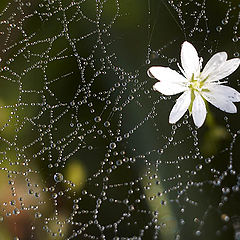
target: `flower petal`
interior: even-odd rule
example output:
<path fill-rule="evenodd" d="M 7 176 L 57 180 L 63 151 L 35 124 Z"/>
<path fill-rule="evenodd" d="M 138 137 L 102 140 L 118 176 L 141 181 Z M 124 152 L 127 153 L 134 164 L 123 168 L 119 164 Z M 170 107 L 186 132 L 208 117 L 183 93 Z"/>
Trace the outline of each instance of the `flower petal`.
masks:
<path fill-rule="evenodd" d="M 185 73 L 186 78 L 191 79 L 192 75 L 192 74 L 197 75 L 199 75 L 200 71 L 200 60 L 198 56 L 198 54 L 196 50 L 192 44 L 186 41 L 182 44 L 181 55 L 181 64 Z"/>
<path fill-rule="evenodd" d="M 207 91 L 203 91 L 202 94 L 203 97 L 209 102 L 216 107 L 223 111 L 230 113 L 236 113 L 237 111 L 237 110 L 236 106 L 231 102 L 233 101 L 228 100 L 228 98 L 223 96 L 223 95 L 218 93 L 218 92 Z"/>
<path fill-rule="evenodd" d="M 174 70 L 171 69 L 167 67 L 155 66 L 153 66 L 148 69 L 147 73 L 149 77 L 158 79 L 160 81 L 174 82 L 182 83 L 187 82 L 187 79 L 180 74 Z"/>
<path fill-rule="evenodd" d="M 174 123 L 175 123 L 184 115 L 188 108 L 191 102 L 191 90 L 184 92 L 177 100 L 170 113 L 169 118 L 169 123 L 173 124 Z"/>
<path fill-rule="evenodd" d="M 199 93 L 195 91 L 194 90 L 195 98 L 193 102 L 192 111 L 192 112 L 194 123 L 198 128 L 202 126 L 206 118 L 207 110 L 206 112 L 206 107 L 203 99 Z"/>
<path fill-rule="evenodd" d="M 163 81 L 165 82 L 161 82 L 161 81 L 154 84 L 153 89 L 165 95 L 174 95 L 182 92 L 188 89 L 186 86 L 176 83 L 171 83 L 170 81 L 170 83 Z"/>
<path fill-rule="evenodd" d="M 239 67 L 240 63 L 240 59 L 239 58 L 235 58 L 224 62 L 214 71 L 209 75 L 208 82 L 210 82 L 220 80 L 230 75 L 231 74 Z"/>
<path fill-rule="evenodd" d="M 201 74 L 202 77 L 205 78 L 209 75 L 213 73 L 223 62 L 226 62 L 227 58 L 227 53 L 225 52 L 221 52 L 214 54 L 207 63 L 204 68 Z"/>
<path fill-rule="evenodd" d="M 213 95 L 217 95 L 222 98 L 226 98 L 228 101 L 235 102 L 239 102 L 240 100 L 240 93 L 236 90 L 235 89 L 228 86 L 223 85 L 209 84 L 208 84 L 207 88 Z"/>

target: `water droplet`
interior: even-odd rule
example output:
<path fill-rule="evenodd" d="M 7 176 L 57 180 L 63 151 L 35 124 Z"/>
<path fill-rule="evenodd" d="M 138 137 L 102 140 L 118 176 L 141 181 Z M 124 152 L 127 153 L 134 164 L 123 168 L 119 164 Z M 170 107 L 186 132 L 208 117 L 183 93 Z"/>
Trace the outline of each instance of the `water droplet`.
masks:
<path fill-rule="evenodd" d="M 200 236 L 201 235 L 201 231 L 197 230 L 195 233 L 196 236 Z"/>
<path fill-rule="evenodd" d="M 239 57 L 240 53 L 239 55 L 239 52 L 235 52 L 233 55 L 235 56 L 233 57 Z"/>
<path fill-rule="evenodd" d="M 199 164 L 196 166 L 196 170 L 200 171 L 203 167 L 201 164 Z"/>
<path fill-rule="evenodd" d="M 238 36 L 234 36 L 232 39 L 233 42 L 237 42 L 239 40 Z"/>
<path fill-rule="evenodd" d="M 224 25 L 228 24 L 228 20 L 226 18 L 222 20 L 222 24 Z"/>
<path fill-rule="evenodd" d="M 107 127 L 111 126 L 110 125 L 110 123 L 111 122 L 108 121 L 104 122 L 104 126 Z"/>
<path fill-rule="evenodd" d="M 146 65 L 147 63 L 149 65 L 151 62 L 148 58 L 146 61 Z"/>
<path fill-rule="evenodd" d="M 78 210 L 79 209 L 79 205 L 78 204 L 74 204 L 73 207 L 74 210 Z"/>
<path fill-rule="evenodd" d="M 39 212 L 36 212 L 35 214 L 35 218 L 41 218 L 42 216 L 43 215 Z"/>
<path fill-rule="evenodd" d="M 119 165 L 117 166 L 122 165 L 122 160 L 117 160 L 116 163 L 116 165 Z"/>
<path fill-rule="evenodd" d="M 216 29 L 216 31 L 220 32 L 221 30 L 222 32 L 222 27 L 221 26 L 217 26 Z"/>
<path fill-rule="evenodd" d="M 14 206 L 16 203 L 15 199 L 14 201 L 13 199 L 11 202 L 10 200 L 10 205 Z"/>
<path fill-rule="evenodd" d="M 13 214 L 16 215 L 20 214 L 20 210 L 17 208 L 16 208 L 13 210 Z"/>
<path fill-rule="evenodd" d="M 227 194 L 230 193 L 230 188 L 226 187 L 222 188 L 222 190 L 223 194 Z"/>
<path fill-rule="evenodd" d="M 221 217 L 222 220 L 226 222 L 227 222 L 231 219 L 230 218 L 228 215 L 224 214 L 222 214 Z"/>
<path fill-rule="evenodd" d="M 115 149 L 117 145 L 115 144 L 117 143 L 113 142 L 109 144 L 109 148 L 111 149 Z"/>
<path fill-rule="evenodd" d="M 54 177 L 55 182 L 59 182 L 63 181 L 63 175 L 60 173 L 56 173 L 55 172 Z"/>
<path fill-rule="evenodd" d="M 100 122 L 101 121 L 101 117 L 100 116 L 96 116 L 94 119 L 95 122 Z"/>

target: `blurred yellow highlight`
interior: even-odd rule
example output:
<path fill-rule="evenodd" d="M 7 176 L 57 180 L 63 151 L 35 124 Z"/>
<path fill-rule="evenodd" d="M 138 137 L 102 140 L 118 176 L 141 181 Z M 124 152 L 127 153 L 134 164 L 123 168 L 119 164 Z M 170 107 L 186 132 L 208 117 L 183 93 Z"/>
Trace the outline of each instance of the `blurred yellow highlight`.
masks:
<path fill-rule="evenodd" d="M 67 165 L 66 172 L 66 174 L 65 175 L 67 180 L 69 180 L 73 183 L 75 184 L 75 190 L 80 190 L 82 187 L 86 179 L 87 175 L 86 170 L 82 163 L 78 160 L 75 160 L 71 162 Z"/>

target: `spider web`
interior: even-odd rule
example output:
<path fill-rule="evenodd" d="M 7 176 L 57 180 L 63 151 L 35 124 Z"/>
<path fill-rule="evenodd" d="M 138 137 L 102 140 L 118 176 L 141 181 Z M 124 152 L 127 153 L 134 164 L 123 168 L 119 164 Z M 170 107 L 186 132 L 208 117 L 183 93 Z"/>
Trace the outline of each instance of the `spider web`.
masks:
<path fill-rule="evenodd" d="M 239 39 L 240 5 L 235 0 L 193 1 L 164 0 L 160 1 L 114 0 L 79 1 L 67 0 L 15 0 L 5 4 L 0 16 L 0 37 L 1 43 L 0 82 L 1 86 L 0 103 L 0 183 L 1 192 L 0 239 L 145 239 L 240 239 L 239 178 L 239 114 L 228 115 L 210 106 L 207 121 L 201 129 L 196 129 L 188 114 L 175 125 L 168 124 L 168 115 L 177 97 L 164 96 L 152 90 L 155 81 L 146 75 L 146 70 L 153 65 L 169 66 L 177 70 L 181 43 L 186 40 L 194 44 L 206 62 L 215 52 L 226 51 L 230 58 L 239 56 Z M 229 86 L 239 90 L 239 70 L 228 78 Z"/>

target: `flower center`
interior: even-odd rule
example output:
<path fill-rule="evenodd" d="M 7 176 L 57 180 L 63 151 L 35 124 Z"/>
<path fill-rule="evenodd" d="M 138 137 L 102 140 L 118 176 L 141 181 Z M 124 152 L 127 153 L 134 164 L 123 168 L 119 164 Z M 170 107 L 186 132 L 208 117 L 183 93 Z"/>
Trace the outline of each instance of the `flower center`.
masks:
<path fill-rule="evenodd" d="M 189 83 L 189 88 L 191 88 L 193 90 L 197 91 L 201 91 L 204 84 L 205 80 L 203 80 L 199 77 L 194 77 L 194 74 L 193 74 L 191 79 Z"/>
<path fill-rule="evenodd" d="M 190 86 L 192 88 L 195 90 L 200 90 L 201 86 L 201 82 L 197 80 L 193 80 L 195 81 L 191 81 Z"/>

